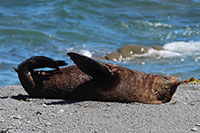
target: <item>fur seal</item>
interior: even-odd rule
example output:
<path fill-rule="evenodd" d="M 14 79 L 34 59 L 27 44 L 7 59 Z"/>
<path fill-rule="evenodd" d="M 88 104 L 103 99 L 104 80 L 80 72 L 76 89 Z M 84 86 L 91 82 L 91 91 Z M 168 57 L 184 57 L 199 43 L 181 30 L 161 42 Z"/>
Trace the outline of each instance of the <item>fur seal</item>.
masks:
<path fill-rule="evenodd" d="M 17 68 L 13 68 L 18 74 L 19 79 L 22 85 L 25 90 L 31 97 L 36 98 L 44 98 L 65 99 L 88 100 L 104 101 L 121 102 L 137 102 L 149 104 L 158 104 L 165 103 L 170 101 L 177 88 L 180 83 L 178 79 L 174 77 L 165 76 L 161 76 L 140 72 L 115 65 L 103 63 L 100 63 L 90 58 L 76 53 L 71 52 L 66 55 L 69 55 L 76 65 L 60 68 L 58 67 L 68 65 L 63 61 L 59 60 L 55 60 L 42 56 L 35 56 L 28 59 L 19 64 Z M 55 68 L 55 70 L 43 71 L 36 71 L 35 68 L 43 68 L 46 67 Z"/>

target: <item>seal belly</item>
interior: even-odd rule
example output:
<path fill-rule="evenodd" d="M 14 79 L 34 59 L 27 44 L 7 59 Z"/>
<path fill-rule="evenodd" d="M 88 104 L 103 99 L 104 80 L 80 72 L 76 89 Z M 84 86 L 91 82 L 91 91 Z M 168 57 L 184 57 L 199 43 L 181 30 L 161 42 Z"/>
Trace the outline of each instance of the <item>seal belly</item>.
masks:
<path fill-rule="evenodd" d="M 43 74 L 39 74 L 36 72 L 32 73 L 32 78 L 34 79 L 35 87 L 38 91 L 39 97 L 44 98 L 58 98 L 69 99 L 73 97 L 73 93 L 76 88 L 81 84 L 83 84 L 92 78 L 78 69 L 78 67 L 74 65 L 75 66 L 73 66 L 62 68 L 60 70 L 53 74 L 49 74 L 51 73 L 51 71 L 43 72 Z"/>

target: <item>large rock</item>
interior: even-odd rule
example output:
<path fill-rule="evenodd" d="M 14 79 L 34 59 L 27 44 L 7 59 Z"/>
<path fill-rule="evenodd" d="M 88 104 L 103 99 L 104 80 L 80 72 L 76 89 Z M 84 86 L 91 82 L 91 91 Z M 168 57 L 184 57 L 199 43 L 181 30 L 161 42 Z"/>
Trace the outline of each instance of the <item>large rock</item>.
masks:
<path fill-rule="evenodd" d="M 131 57 L 132 55 L 139 54 L 144 54 L 148 52 L 149 48 L 145 47 L 146 46 L 134 45 L 129 45 L 121 47 L 118 51 L 123 57 L 124 58 Z"/>

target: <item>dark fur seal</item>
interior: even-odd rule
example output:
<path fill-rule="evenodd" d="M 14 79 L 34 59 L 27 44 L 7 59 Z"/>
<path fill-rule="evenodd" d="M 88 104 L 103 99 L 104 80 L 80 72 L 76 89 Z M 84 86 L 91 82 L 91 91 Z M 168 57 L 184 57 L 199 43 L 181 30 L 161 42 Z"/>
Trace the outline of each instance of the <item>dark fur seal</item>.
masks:
<path fill-rule="evenodd" d="M 138 102 L 152 104 L 156 104 L 165 103 L 170 101 L 177 88 L 180 83 L 177 78 L 173 77 L 163 76 L 159 76 L 136 71 L 110 64 L 103 64 L 85 56 L 75 53 L 67 53 L 69 55 L 76 65 L 66 67 L 59 69 L 60 66 L 68 65 L 64 61 L 56 60 L 41 56 L 37 56 L 30 58 L 19 64 L 18 68 L 14 68 L 18 74 L 20 82 L 26 91 L 31 97 L 38 98 L 55 98 L 66 99 L 89 100 L 107 101 L 120 102 Z M 47 67 L 56 68 L 55 70 L 45 71 L 36 71 L 35 68 L 42 68 Z"/>

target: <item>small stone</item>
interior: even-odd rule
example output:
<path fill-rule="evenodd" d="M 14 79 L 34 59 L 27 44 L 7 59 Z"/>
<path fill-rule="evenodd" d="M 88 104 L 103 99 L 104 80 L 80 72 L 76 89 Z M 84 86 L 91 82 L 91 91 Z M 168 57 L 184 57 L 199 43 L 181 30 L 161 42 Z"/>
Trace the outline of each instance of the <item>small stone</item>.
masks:
<path fill-rule="evenodd" d="M 28 120 L 27 119 L 26 123 L 29 124 L 32 122 Z"/>
<path fill-rule="evenodd" d="M 52 125 L 53 124 L 49 122 L 45 123 L 48 125 Z"/>
<path fill-rule="evenodd" d="M 120 116 L 118 115 L 115 116 L 118 118 L 120 118 Z"/>
<path fill-rule="evenodd" d="M 200 126 L 200 123 L 196 124 L 194 125 L 196 126 Z"/>
<path fill-rule="evenodd" d="M 15 133 L 15 131 L 11 129 L 9 129 L 9 130 L 4 133 L 10 132 L 8 133 Z"/>
<path fill-rule="evenodd" d="M 42 115 L 42 113 L 38 111 L 37 110 L 36 115 Z"/>
<path fill-rule="evenodd" d="M 47 127 L 48 126 L 52 126 L 52 123 L 48 122 L 44 125 Z"/>
<path fill-rule="evenodd" d="M 179 102 L 175 101 L 169 104 L 173 105 L 178 103 Z"/>
<path fill-rule="evenodd" d="M 21 116 L 13 116 L 13 119 L 21 119 Z"/>
<path fill-rule="evenodd" d="M 61 113 L 65 111 L 62 109 L 59 110 Z"/>
<path fill-rule="evenodd" d="M 190 130 L 193 131 L 197 131 L 197 127 L 194 127 Z"/>
<path fill-rule="evenodd" d="M 73 113 L 69 113 L 69 115 L 73 115 Z"/>
<path fill-rule="evenodd" d="M 102 115 L 106 118 L 110 118 L 108 114 L 106 114 Z"/>
<path fill-rule="evenodd" d="M 45 103 L 41 105 L 44 107 L 48 107 L 47 106 Z"/>
<path fill-rule="evenodd" d="M 109 111 L 111 110 L 106 108 L 105 111 Z"/>
<path fill-rule="evenodd" d="M 81 107 L 88 108 L 94 108 L 96 106 L 92 106 L 87 104 L 85 105 L 84 105 Z"/>
<path fill-rule="evenodd" d="M 107 103 L 106 106 L 109 107 L 112 105 L 109 103 Z"/>

